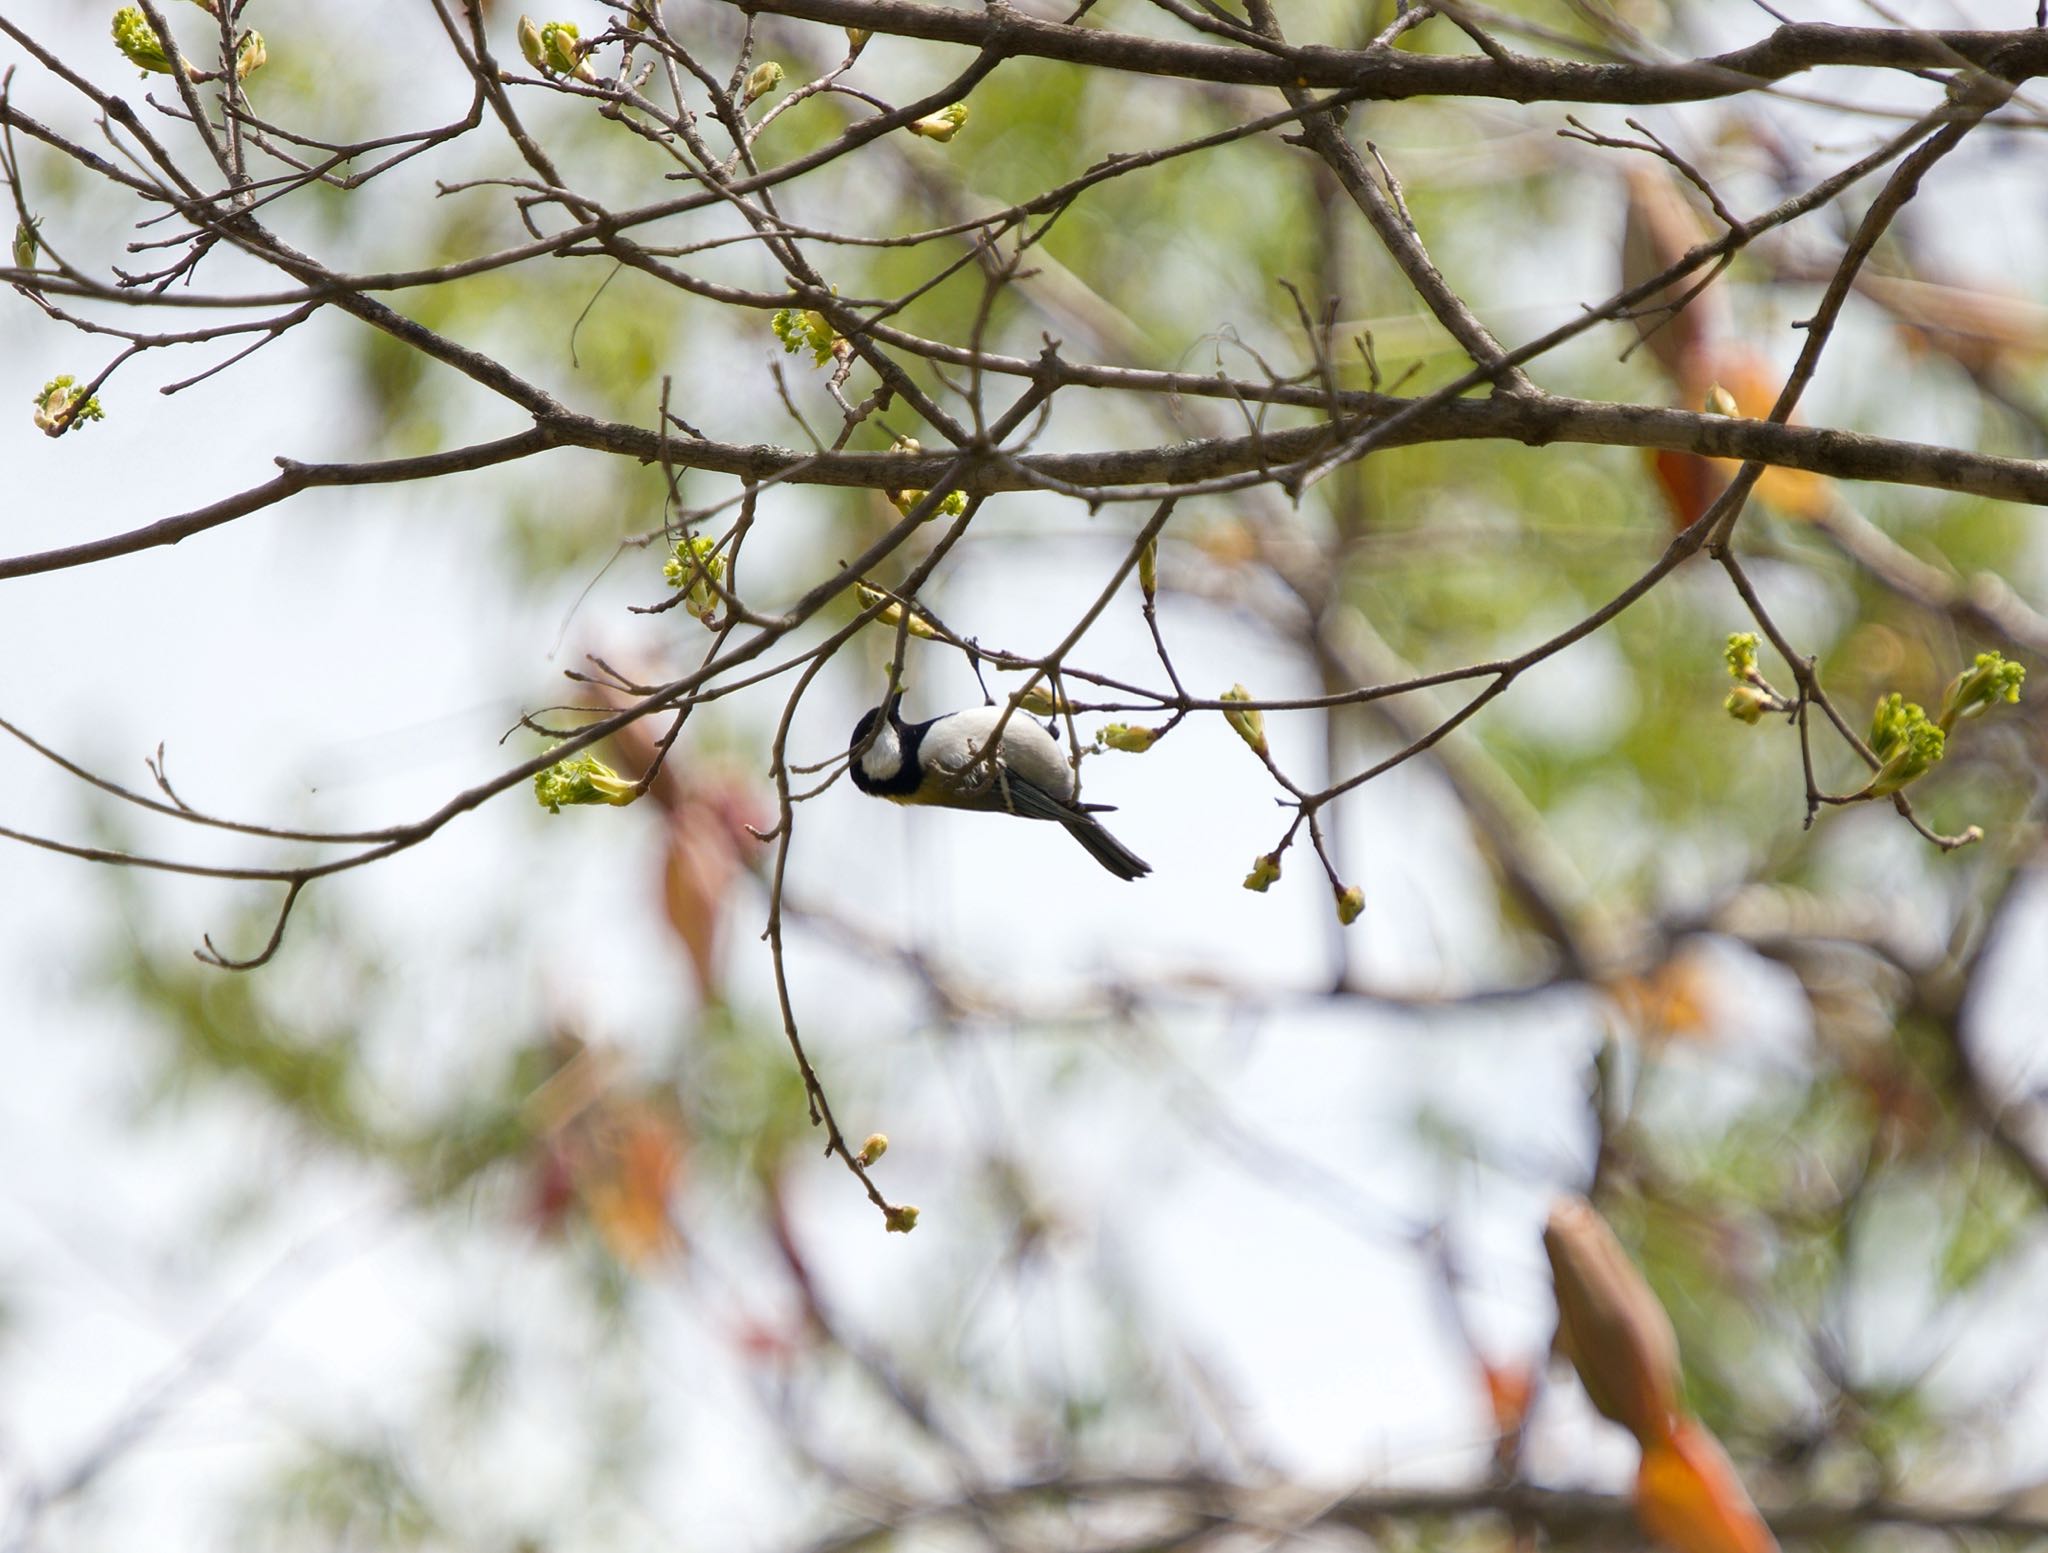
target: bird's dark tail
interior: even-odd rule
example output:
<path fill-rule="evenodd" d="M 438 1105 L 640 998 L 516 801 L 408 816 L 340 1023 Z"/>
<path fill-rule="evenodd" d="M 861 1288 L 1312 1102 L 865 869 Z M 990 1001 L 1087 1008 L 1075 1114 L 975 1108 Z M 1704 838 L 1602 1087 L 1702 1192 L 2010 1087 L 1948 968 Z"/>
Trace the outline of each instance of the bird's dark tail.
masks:
<path fill-rule="evenodd" d="M 1151 873 L 1149 865 L 1116 840 L 1100 823 L 1087 814 L 1071 811 L 1061 816 L 1061 821 L 1072 836 L 1107 870 L 1119 878 L 1128 881 Z"/>

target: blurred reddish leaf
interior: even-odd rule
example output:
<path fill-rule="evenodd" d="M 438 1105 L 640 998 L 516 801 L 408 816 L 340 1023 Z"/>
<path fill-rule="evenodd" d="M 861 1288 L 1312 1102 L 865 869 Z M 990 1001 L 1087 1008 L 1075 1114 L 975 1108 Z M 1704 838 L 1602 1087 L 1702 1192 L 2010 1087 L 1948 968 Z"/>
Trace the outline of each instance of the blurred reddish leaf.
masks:
<path fill-rule="evenodd" d="M 1677 1340 L 1665 1311 L 1598 1211 L 1582 1198 L 1565 1196 L 1554 1202 L 1543 1235 L 1558 1307 L 1560 1344 L 1578 1373 L 1589 1398 L 1601 1414 L 1627 1428 L 1646 1444 L 1666 1436 L 1680 1409 L 1681 1380 Z"/>
<path fill-rule="evenodd" d="M 530 1218 L 544 1234 L 561 1234 L 580 1212 L 619 1261 L 637 1269 L 681 1247 L 668 1207 L 679 1179 L 688 1135 L 672 1097 L 661 1089 L 621 1089 L 615 1082 L 616 1056 L 569 1038 L 556 1041 L 566 1059 L 526 1101 L 526 1117 L 534 1133 Z"/>
<path fill-rule="evenodd" d="M 1662 163 L 1633 165 L 1626 174 L 1628 196 L 1621 265 L 1623 285 L 1631 289 L 1670 269 L 1691 249 L 1707 241 L 1707 231 L 1677 175 Z M 1648 350 L 1674 384 L 1685 390 L 1704 379 L 1706 362 L 1727 324 L 1721 294 L 1713 285 L 1674 315 L 1658 311 L 1659 304 L 1673 302 L 1702 278 L 1697 271 L 1637 304 L 1650 312 L 1636 322 Z"/>

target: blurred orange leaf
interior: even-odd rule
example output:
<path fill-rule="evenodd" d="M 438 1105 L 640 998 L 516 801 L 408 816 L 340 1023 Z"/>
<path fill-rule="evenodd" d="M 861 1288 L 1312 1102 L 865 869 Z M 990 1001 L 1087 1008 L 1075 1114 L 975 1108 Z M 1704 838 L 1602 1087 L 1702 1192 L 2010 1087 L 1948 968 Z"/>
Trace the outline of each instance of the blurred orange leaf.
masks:
<path fill-rule="evenodd" d="M 1713 982 L 1706 966 L 1698 956 L 1681 954 L 1666 960 L 1643 975 L 1618 977 L 1605 986 L 1620 1015 L 1640 1034 L 1649 1037 L 1703 1037 L 1711 1032 L 1713 1021 Z"/>
<path fill-rule="evenodd" d="M 1775 1553 L 1777 1545 L 1716 1438 L 1696 1419 L 1682 1419 L 1666 1439 L 1645 1442 L 1636 1482 L 1635 1501 L 1638 1520 L 1646 1533 L 1677 1553 Z"/>

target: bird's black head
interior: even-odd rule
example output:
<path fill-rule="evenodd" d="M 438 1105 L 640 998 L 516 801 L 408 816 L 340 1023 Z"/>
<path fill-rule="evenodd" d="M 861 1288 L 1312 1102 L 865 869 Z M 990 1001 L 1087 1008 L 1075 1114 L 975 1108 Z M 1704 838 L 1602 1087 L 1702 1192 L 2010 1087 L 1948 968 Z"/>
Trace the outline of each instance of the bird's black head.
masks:
<path fill-rule="evenodd" d="M 863 792 L 879 796 L 898 796 L 915 791 L 922 779 L 916 763 L 916 747 L 920 730 L 905 727 L 898 713 L 900 695 L 891 695 L 884 704 L 867 710 L 857 722 L 849 743 L 850 771 L 855 786 Z"/>

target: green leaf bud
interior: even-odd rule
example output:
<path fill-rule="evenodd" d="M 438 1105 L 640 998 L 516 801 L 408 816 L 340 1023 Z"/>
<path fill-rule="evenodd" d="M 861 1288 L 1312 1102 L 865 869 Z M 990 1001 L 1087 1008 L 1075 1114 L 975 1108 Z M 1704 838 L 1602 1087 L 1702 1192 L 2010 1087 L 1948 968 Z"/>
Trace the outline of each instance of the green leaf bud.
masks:
<path fill-rule="evenodd" d="M 1123 723 L 1112 723 L 1104 726 L 1096 735 L 1098 747 L 1130 753 L 1140 754 L 1149 750 L 1159 738 L 1159 730 L 1153 727 L 1128 725 Z"/>
<path fill-rule="evenodd" d="M 1260 856 L 1256 861 L 1252 870 L 1243 881 L 1243 888 L 1256 893 L 1265 893 L 1273 883 L 1280 879 L 1282 873 L 1280 855 L 1276 852 Z"/>
<path fill-rule="evenodd" d="M 1148 540 L 1140 552 L 1137 569 L 1142 594 L 1147 604 L 1151 604 L 1155 599 L 1157 588 L 1157 541 L 1156 536 Z"/>
<path fill-rule="evenodd" d="M 870 30 L 851 26 L 844 28 L 849 44 L 849 55 L 856 55 L 864 48 L 872 35 Z"/>
<path fill-rule="evenodd" d="M 877 617 L 878 621 L 892 627 L 902 619 L 904 611 L 901 605 L 879 590 L 865 583 L 856 583 L 856 591 L 863 608 L 883 605 Z M 910 611 L 907 628 L 908 634 L 921 639 L 932 640 L 940 639 L 940 634 L 931 624 L 915 611 Z"/>
<path fill-rule="evenodd" d="M 1723 704 L 1726 712 L 1733 718 L 1751 725 L 1757 724 L 1766 712 L 1774 709 L 1773 700 L 1767 693 L 1750 684 L 1737 684 L 1730 692 Z"/>
<path fill-rule="evenodd" d="M 941 109 L 931 115 L 912 121 L 905 126 L 911 134 L 943 143 L 949 142 L 968 119 L 968 107 L 963 103 L 955 103 Z"/>
<path fill-rule="evenodd" d="M 755 67 L 748 76 L 744 85 L 742 97 L 742 107 L 750 106 L 779 87 L 784 79 L 784 70 L 780 63 L 773 61 L 766 61 Z"/>
<path fill-rule="evenodd" d="M 1704 413 L 1722 417 L 1738 417 L 1740 413 L 1739 405 L 1733 394 L 1719 383 L 1714 383 L 1707 391 L 1702 408 Z"/>
<path fill-rule="evenodd" d="M 236 48 L 235 61 L 236 78 L 243 80 L 267 64 L 267 48 L 261 32 L 252 29 L 246 33 Z"/>
<path fill-rule="evenodd" d="M 863 1143 L 857 1155 L 858 1162 L 864 1167 L 873 1165 L 885 1154 L 889 1146 L 889 1140 L 885 1134 L 878 1132 L 869 1135 Z"/>
<path fill-rule="evenodd" d="M 12 242 L 12 256 L 14 267 L 23 270 L 32 270 L 36 268 L 40 247 L 40 241 L 36 230 L 41 224 L 40 218 L 28 218 L 17 222 Z"/>
<path fill-rule="evenodd" d="M 1362 890 L 1358 885 L 1334 891 L 1336 913 L 1340 924 L 1347 926 L 1355 922 L 1364 910 L 1365 902 Z"/>
<path fill-rule="evenodd" d="M 887 1232 L 908 1234 L 915 1228 L 919 1217 L 919 1210 L 915 1205 L 906 1205 L 888 1207 L 885 1211 L 885 1228 Z"/>
<path fill-rule="evenodd" d="M 549 71 L 541 26 L 529 16 L 521 15 L 517 25 L 517 37 L 521 53 L 532 68 L 544 72 Z"/>
<path fill-rule="evenodd" d="M 636 784 L 624 778 L 592 755 L 559 762 L 536 775 L 534 780 L 536 801 L 552 813 L 558 813 L 563 805 L 605 804 L 619 806 L 631 803 L 639 796 Z"/>
<path fill-rule="evenodd" d="M 1269 753 L 1262 713 L 1255 709 L 1227 709 L 1224 714 L 1226 719 L 1247 745 L 1263 758 Z M 1228 702 L 1247 702 L 1253 699 L 1249 691 L 1241 684 L 1235 684 L 1218 699 Z"/>

